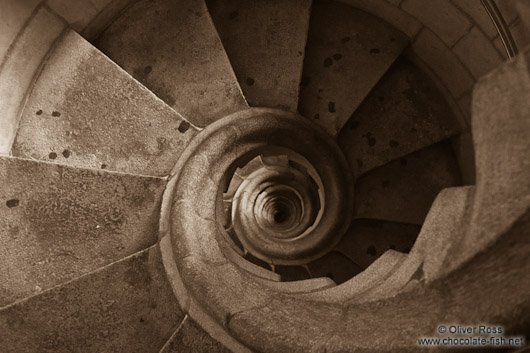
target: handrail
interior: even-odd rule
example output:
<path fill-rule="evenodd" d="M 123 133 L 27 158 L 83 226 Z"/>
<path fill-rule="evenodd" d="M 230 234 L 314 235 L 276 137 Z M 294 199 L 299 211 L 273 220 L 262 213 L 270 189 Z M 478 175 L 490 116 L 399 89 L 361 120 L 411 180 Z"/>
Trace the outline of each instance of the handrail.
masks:
<path fill-rule="evenodd" d="M 508 25 L 504 19 L 494 0 L 481 0 L 481 2 L 493 23 L 496 29 L 503 44 L 509 59 L 513 60 L 518 53 L 518 50 Z"/>

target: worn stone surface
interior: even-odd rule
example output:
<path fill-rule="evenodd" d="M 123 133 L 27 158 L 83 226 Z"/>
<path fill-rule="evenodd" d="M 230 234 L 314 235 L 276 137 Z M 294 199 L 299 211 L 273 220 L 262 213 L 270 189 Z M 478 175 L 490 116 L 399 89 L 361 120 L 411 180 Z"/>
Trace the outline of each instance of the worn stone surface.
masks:
<path fill-rule="evenodd" d="M 530 90 L 529 60 L 530 52 L 527 48 L 515 61 L 506 63 L 479 81 L 473 93 L 473 114 L 472 129 L 475 146 L 476 169 L 477 175 L 475 200 L 469 228 L 464 240 L 451 251 L 454 258 L 446 260 L 461 262 L 485 248 L 517 220 L 522 213 L 526 211 L 530 202 L 530 153 L 530 140 L 527 133 L 530 128 L 530 109 L 528 103 L 527 94 Z"/>
<path fill-rule="evenodd" d="M 455 269 L 460 264 L 454 263 L 449 267 L 444 261 L 452 245 L 460 243 L 464 237 L 467 227 L 475 190 L 471 185 L 466 187 L 452 188 L 445 189 L 438 195 L 431 208 L 419 235 L 413 250 L 410 256 L 417 257 L 423 262 L 422 268 L 423 274 L 417 279 L 430 282 L 445 274 Z"/>
<path fill-rule="evenodd" d="M 478 27 L 475 26 L 457 43 L 453 49 L 453 51 L 466 66 L 477 80 L 479 78 L 495 68 L 504 61 L 503 59 L 494 46 Z"/>
<path fill-rule="evenodd" d="M 376 286 L 394 273 L 394 269 L 399 266 L 403 262 L 407 255 L 398 251 L 388 250 L 383 252 L 381 256 L 377 257 L 368 267 L 351 279 L 339 286 L 330 287 L 325 290 L 316 291 L 312 293 L 301 293 L 298 298 L 303 299 L 307 299 L 311 301 L 342 304 L 348 300 L 367 291 Z"/>
<path fill-rule="evenodd" d="M 215 340 L 206 332 L 192 319 L 187 316 L 168 342 L 160 352 L 161 353 L 229 353 L 232 352 Z"/>
<path fill-rule="evenodd" d="M 354 218 L 368 218 L 421 225 L 437 194 L 444 188 L 461 185 L 461 179 L 457 160 L 449 142 L 444 142 L 419 151 L 366 173 L 357 180 L 356 187 L 354 214 Z"/>
<path fill-rule="evenodd" d="M 442 99 L 439 91 L 433 83 L 409 61 L 403 58 L 396 62 L 375 87 L 358 109 L 352 116 L 339 135 L 339 143 L 347 158 L 351 167 L 357 167 L 363 173 L 416 151 L 446 139 L 458 133 L 461 129 L 455 117 L 447 103 Z"/>
<path fill-rule="evenodd" d="M 301 114 L 321 125 L 332 135 L 336 135 L 352 114 L 402 51 L 407 43 L 406 36 L 375 17 L 364 12 L 340 3 L 321 1 L 315 1 L 313 5 L 300 92 L 299 110 Z"/>
<path fill-rule="evenodd" d="M 201 1 L 191 0 L 143 0 L 137 2 L 125 10 L 120 16 L 99 38 L 96 42 L 97 47 L 169 105 L 197 126 L 202 127 L 226 115 L 248 107 L 205 4 Z"/>
<path fill-rule="evenodd" d="M 33 82 L 34 76 L 47 52 L 65 28 L 65 24 L 56 16 L 44 7 L 39 7 L 34 15 L 28 20 L 16 41 L 12 46 L 8 56 L 2 56 L 2 62 L 0 66 L 0 110 L 2 114 L 0 121 L 0 154 L 9 154 L 14 140 L 19 122 L 19 115 L 25 101 L 27 92 Z M 5 23 L 11 28 L 16 28 L 14 22 L 23 20 L 17 17 L 16 12 L 25 17 L 30 14 L 22 14 L 20 8 L 11 16 L 2 16 L 2 39 L 10 37 L 10 31 L 4 31 L 4 17 L 8 18 Z M 11 4 L 7 9 L 2 5 L 2 11 L 18 7 Z M 24 3 L 29 6 L 26 2 L 9 2 L 20 5 Z"/>
<path fill-rule="evenodd" d="M 159 248 L 155 246 L 73 281 L 7 307 L 0 309 L 0 342 L 2 349 L 8 352 L 139 352 L 158 352 L 181 322 L 184 316 L 177 303 L 167 279 L 160 257 Z"/>
<path fill-rule="evenodd" d="M 70 30 L 61 40 L 48 59 L 25 106 L 12 153 L 17 156 L 63 163 L 76 166 L 107 169 L 137 174 L 166 176 L 196 131 L 188 122 L 126 73 L 80 36 Z"/>
<path fill-rule="evenodd" d="M 246 99 L 251 106 L 278 108 L 296 111 L 298 104 L 298 97 L 299 87 L 302 71 L 311 4 L 311 0 L 276 0 L 272 1 L 254 0 L 250 1 L 232 0 L 208 0 L 207 4 L 214 22 Z"/>
<path fill-rule="evenodd" d="M 165 181 L 159 179 L 75 168 L 8 157 L 0 159 L 0 307 L 75 278 L 148 247 L 156 242 L 161 199 Z"/>

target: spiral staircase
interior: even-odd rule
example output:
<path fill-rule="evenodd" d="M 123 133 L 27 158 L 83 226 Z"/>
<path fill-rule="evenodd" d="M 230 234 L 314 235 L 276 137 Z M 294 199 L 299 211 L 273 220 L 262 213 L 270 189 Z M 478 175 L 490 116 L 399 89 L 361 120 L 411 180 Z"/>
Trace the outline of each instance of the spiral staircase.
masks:
<path fill-rule="evenodd" d="M 444 84 L 410 48 L 411 37 L 384 20 L 345 1 L 275 0 L 115 0 L 98 12 L 99 1 L 71 2 L 51 1 L 2 2 L 10 22 L 26 7 L 30 9 L 0 65 L 0 130 L 0 352 L 405 352 L 426 350 L 417 344 L 417 337 L 436 336 L 438 324 L 502 324 L 507 334 L 530 337 L 530 143 L 528 50 L 482 77 L 473 88 L 472 143 L 465 146 L 465 157 L 455 149 L 455 139 L 470 133 L 462 114 Z M 522 20 L 530 11 L 524 3 L 519 8 Z"/>

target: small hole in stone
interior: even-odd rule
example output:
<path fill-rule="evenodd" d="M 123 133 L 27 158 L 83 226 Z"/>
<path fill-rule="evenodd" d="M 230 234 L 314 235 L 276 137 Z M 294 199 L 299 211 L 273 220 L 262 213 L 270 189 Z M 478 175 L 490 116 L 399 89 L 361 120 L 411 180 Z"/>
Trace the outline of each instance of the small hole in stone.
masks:
<path fill-rule="evenodd" d="M 62 153 L 65 158 L 70 158 L 68 157 L 72 154 L 71 153 L 69 150 L 65 149 Z"/>
<path fill-rule="evenodd" d="M 326 58 L 324 61 L 323 65 L 324 67 L 328 67 L 332 65 L 333 64 L 333 60 L 330 58 Z"/>
<path fill-rule="evenodd" d="M 152 72 L 152 66 L 146 66 L 144 69 L 145 74 L 150 74 L 148 73 Z"/>
<path fill-rule="evenodd" d="M 36 115 L 42 115 L 43 111 L 42 110 L 38 110 L 36 113 Z"/>
<path fill-rule="evenodd" d="M 377 254 L 377 250 L 376 250 L 375 246 L 372 245 L 368 247 L 366 252 L 368 255 L 375 256 Z"/>
<path fill-rule="evenodd" d="M 7 207 L 11 208 L 15 207 L 19 205 L 19 200 L 17 199 L 9 199 L 11 200 L 7 200 L 6 203 Z"/>
<path fill-rule="evenodd" d="M 101 169 L 106 169 L 107 167 L 107 165 L 105 164 L 101 164 Z"/>
<path fill-rule="evenodd" d="M 228 18 L 231 20 L 235 19 L 238 16 L 238 12 L 237 11 L 233 11 L 229 14 Z"/>
<path fill-rule="evenodd" d="M 142 322 L 146 321 L 141 317 L 140 318 L 140 322 L 144 323 Z"/>
<path fill-rule="evenodd" d="M 255 82 L 255 80 L 254 79 L 249 77 L 249 78 L 246 79 L 246 84 L 249 86 L 253 86 Z"/>
<path fill-rule="evenodd" d="M 188 122 L 184 121 L 182 121 L 179 126 L 178 128 L 179 132 L 184 133 L 189 129 L 190 125 Z"/>
<path fill-rule="evenodd" d="M 53 117 L 60 117 L 61 115 L 61 113 L 57 111 L 53 111 L 52 114 Z"/>
<path fill-rule="evenodd" d="M 57 157 L 57 153 L 53 152 L 52 151 L 49 155 L 49 159 L 56 159 Z"/>
<path fill-rule="evenodd" d="M 335 102 L 329 102 L 328 104 L 328 108 L 329 112 L 333 113 L 336 112 L 335 106 Z"/>

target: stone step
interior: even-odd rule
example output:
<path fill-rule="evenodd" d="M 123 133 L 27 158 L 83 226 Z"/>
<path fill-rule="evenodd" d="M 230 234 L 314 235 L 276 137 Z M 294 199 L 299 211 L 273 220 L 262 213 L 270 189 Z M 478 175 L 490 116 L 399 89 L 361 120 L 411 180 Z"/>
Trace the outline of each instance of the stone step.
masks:
<path fill-rule="evenodd" d="M 230 63 L 206 6 L 203 0 L 158 0 L 154 1 L 140 0 L 128 7 L 113 24 L 108 27 L 95 42 L 96 46 L 129 73 L 196 126 L 204 127 L 224 116 L 248 107 Z"/>
<path fill-rule="evenodd" d="M 160 351 L 160 353 L 182 353 L 186 352 L 193 353 L 230 353 L 232 352 L 213 338 L 205 331 L 192 319 L 186 315 L 183 321 L 168 341 Z"/>
<path fill-rule="evenodd" d="M 374 16 L 341 3 L 316 0 L 313 3 L 300 92 L 299 110 L 301 114 L 321 125 L 332 135 L 336 135 L 372 89 L 407 45 L 407 39 L 403 34 Z"/>
<path fill-rule="evenodd" d="M 410 61 L 403 56 L 396 62 L 382 78 L 351 117 L 339 136 L 339 143 L 352 169 L 362 174 L 382 165 L 439 142 L 458 134 L 462 131 L 460 124 L 434 83 Z"/>
<path fill-rule="evenodd" d="M 6 307 L 0 308 L 0 344 L 13 352 L 71 351 L 96 352 L 158 352 L 184 319 L 184 314 L 179 307 L 165 273 L 158 246 L 156 245 L 99 270 Z"/>
<path fill-rule="evenodd" d="M 162 176 L 167 175 L 186 146 L 197 131 L 193 126 L 84 39 L 73 31 L 67 31 L 50 53 L 26 103 L 11 153 L 16 156 L 61 163 L 81 167 L 106 169 L 135 174 Z"/>
<path fill-rule="evenodd" d="M 364 218 L 422 225 L 429 210 L 438 193 L 444 188 L 461 185 L 461 178 L 458 163 L 449 141 L 445 141 L 406 156 L 364 174 L 355 182 L 355 196 L 354 218 Z"/>
<path fill-rule="evenodd" d="M 214 22 L 244 94 L 250 106 L 277 108 L 296 111 L 298 105 L 299 87 L 302 71 L 311 4 L 310 0 L 206 0 L 207 4 Z"/>
<path fill-rule="evenodd" d="M 73 279 L 146 248 L 156 242 L 158 233 L 158 223 L 162 194 L 166 183 L 163 179 L 130 175 L 104 171 L 74 168 L 68 166 L 9 157 L 0 157 L 0 307 Z"/>
<path fill-rule="evenodd" d="M 352 298 L 348 303 L 355 303 L 380 300 L 394 296 L 420 283 L 431 282 L 451 272 L 456 267 L 446 265 L 446 258 L 458 250 L 458 244 L 465 235 L 467 227 L 466 221 L 469 217 L 471 205 L 473 201 L 474 190 L 473 186 L 446 188 L 438 195 L 431 208 L 411 251 L 400 264 L 393 269 L 393 273 L 375 286 L 359 295 Z"/>

